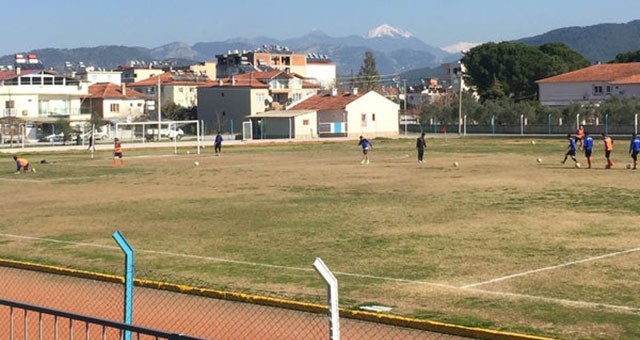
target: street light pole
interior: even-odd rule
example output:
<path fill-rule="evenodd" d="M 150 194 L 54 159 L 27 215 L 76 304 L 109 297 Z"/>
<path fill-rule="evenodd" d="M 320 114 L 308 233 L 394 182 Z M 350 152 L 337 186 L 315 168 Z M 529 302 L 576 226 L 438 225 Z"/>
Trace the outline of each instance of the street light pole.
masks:
<path fill-rule="evenodd" d="M 406 108 L 407 110 L 407 103 L 408 97 L 406 83 L 406 78 L 404 81 L 404 100 L 403 104 L 404 108 L 403 112 L 405 120 L 405 129 L 404 134 L 405 132 L 405 138 L 407 135 L 407 127 L 408 121 L 407 123 L 408 118 Z"/>
<path fill-rule="evenodd" d="M 458 118 L 458 135 L 460 136 L 462 133 L 462 100 L 463 84 L 463 80 L 462 69 L 461 66 L 458 74 L 459 76 L 459 88 L 460 86 L 459 93 L 459 99 Z"/>
<path fill-rule="evenodd" d="M 157 90 L 157 108 L 158 118 L 157 116 L 158 121 L 157 140 L 160 141 L 161 139 L 161 75 L 158 75 Z"/>

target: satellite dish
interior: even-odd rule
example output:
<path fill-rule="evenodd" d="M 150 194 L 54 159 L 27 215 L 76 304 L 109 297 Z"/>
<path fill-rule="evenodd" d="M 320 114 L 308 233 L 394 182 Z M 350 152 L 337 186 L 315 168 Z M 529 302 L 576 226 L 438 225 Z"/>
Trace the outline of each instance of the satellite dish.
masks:
<path fill-rule="evenodd" d="M 268 95 L 265 99 L 265 106 L 267 106 L 271 103 L 273 102 L 273 98 L 272 97 Z"/>

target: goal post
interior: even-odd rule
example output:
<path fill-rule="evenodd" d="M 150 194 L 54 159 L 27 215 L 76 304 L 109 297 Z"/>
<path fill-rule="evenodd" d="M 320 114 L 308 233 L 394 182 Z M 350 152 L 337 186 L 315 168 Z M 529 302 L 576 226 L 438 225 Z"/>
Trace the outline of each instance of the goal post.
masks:
<path fill-rule="evenodd" d="M 173 141 L 174 145 L 174 152 L 177 153 L 177 141 L 196 141 L 197 153 L 200 154 L 201 143 L 202 139 L 202 132 L 200 127 L 202 123 L 200 120 L 185 120 L 183 121 L 163 121 L 160 123 L 151 121 L 139 122 L 119 122 L 115 124 L 115 137 L 127 142 L 140 142 L 142 143 L 154 141 Z"/>

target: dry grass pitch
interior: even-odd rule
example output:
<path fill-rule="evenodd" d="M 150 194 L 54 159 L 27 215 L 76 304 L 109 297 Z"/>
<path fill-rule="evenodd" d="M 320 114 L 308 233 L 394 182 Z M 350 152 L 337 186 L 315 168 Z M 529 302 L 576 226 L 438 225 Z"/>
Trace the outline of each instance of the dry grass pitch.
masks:
<path fill-rule="evenodd" d="M 360 165 L 361 154 L 355 143 L 338 143 L 225 147 L 221 157 L 181 149 L 179 155 L 165 155 L 173 150 L 125 150 L 127 164 L 124 169 L 111 169 L 110 153 L 99 153 L 94 160 L 85 153 L 25 154 L 34 163 L 46 158 L 51 164 L 37 164 L 38 174 L 14 176 L 11 156 L 0 156 L 6 170 L 0 175 L 2 214 L 0 225 L 0 256 L 112 273 L 121 273 L 122 257 L 110 235 L 120 229 L 137 251 L 137 277 L 269 295 L 324 303 L 325 286 L 311 265 L 316 256 L 322 257 L 340 280 L 341 304 L 353 307 L 370 303 L 392 306 L 395 314 L 531 334 L 574 339 L 636 339 L 640 337 L 640 274 L 639 173 L 625 168 L 629 157 L 622 146 L 613 152 L 617 167 L 608 171 L 600 148 L 594 154 L 594 170 L 559 164 L 565 152 L 565 140 L 559 140 L 501 139 L 429 140 L 424 164 L 417 164 L 413 140 L 374 140 L 370 165 Z"/>

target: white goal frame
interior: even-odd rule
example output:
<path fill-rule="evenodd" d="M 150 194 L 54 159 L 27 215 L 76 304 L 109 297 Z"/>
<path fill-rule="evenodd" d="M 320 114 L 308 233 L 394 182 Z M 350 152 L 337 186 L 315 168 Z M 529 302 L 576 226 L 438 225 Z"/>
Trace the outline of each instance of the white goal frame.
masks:
<path fill-rule="evenodd" d="M 201 120 L 185 120 L 181 121 L 166 121 L 156 122 L 152 121 L 140 122 L 119 122 L 115 124 L 115 138 L 121 138 L 121 127 L 130 126 L 142 126 L 142 143 L 144 144 L 146 141 L 146 127 L 154 128 L 158 133 L 158 140 L 161 140 L 160 131 L 158 131 L 158 127 L 162 128 L 163 126 L 167 127 L 173 126 L 174 135 L 175 137 L 178 125 L 196 124 L 196 138 L 197 154 L 199 155 L 201 151 L 202 133 L 200 128 L 201 124 Z M 177 154 L 177 138 L 173 138 L 174 149 L 174 153 Z"/>

